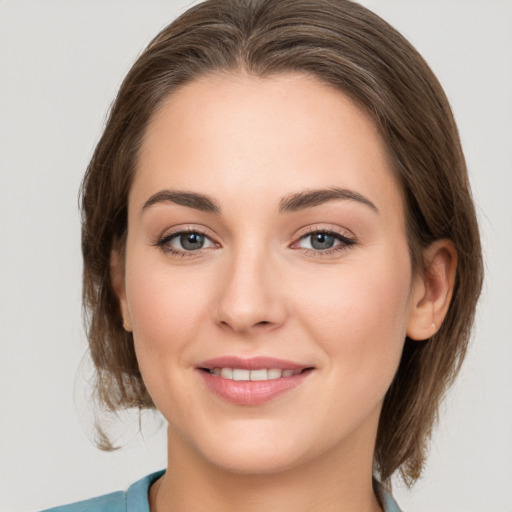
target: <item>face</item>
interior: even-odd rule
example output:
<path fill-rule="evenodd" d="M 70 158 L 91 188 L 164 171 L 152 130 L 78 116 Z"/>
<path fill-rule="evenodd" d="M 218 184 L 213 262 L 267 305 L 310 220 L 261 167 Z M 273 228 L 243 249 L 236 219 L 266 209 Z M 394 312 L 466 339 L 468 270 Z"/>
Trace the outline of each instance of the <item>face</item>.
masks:
<path fill-rule="evenodd" d="M 288 74 L 266 79 L 230 75 L 206 77 L 189 84 L 171 95 L 149 124 L 129 198 L 128 232 L 123 282 L 117 287 L 126 328 L 132 331 L 141 372 L 155 404 L 169 422 L 170 441 L 209 463 L 237 472 L 269 473 L 327 456 L 334 460 L 361 456 L 360 450 L 372 451 L 383 398 L 395 374 L 410 324 L 414 291 L 401 195 L 388 163 L 385 148 L 372 121 L 343 94 L 301 74 Z"/>

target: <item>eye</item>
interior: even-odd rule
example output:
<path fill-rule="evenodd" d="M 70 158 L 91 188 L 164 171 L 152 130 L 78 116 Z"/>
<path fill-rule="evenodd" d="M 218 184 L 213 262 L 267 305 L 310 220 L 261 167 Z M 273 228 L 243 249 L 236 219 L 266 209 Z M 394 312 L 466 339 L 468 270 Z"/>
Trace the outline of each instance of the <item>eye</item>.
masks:
<path fill-rule="evenodd" d="M 303 247 L 310 249 L 320 250 L 324 250 L 332 248 L 338 241 L 335 236 L 330 234 L 321 232 L 316 232 L 318 233 L 311 234 L 301 238 L 301 240 L 303 243 Z"/>
<path fill-rule="evenodd" d="M 301 237 L 296 243 L 294 248 L 304 249 L 305 250 L 315 254 L 329 254 L 338 251 L 344 250 L 356 243 L 354 240 L 340 233 L 328 230 L 314 230 Z"/>
<path fill-rule="evenodd" d="M 161 239 L 158 243 L 163 249 L 172 253 L 178 253 L 182 254 L 212 247 L 216 244 L 207 236 L 205 234 L 198 231 L 188 230 L 190 231 L 181 231 L 170 234 Z"/>

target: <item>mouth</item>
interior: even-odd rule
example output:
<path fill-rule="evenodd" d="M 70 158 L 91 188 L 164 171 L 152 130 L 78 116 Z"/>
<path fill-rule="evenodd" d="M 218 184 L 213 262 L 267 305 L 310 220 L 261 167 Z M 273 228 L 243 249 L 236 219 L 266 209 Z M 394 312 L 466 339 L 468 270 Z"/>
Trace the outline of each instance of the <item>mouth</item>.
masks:
<path fill-rule="evenodd" d="M 289 378 L 300 374 L 306 371 L 314 369 L 313 366 L 292 361 L 263 356 L 249 358 L 245 358 L 234 356 L 224 356 L 204 361 L 198 365 L 197 369 L 207 372 L 216 377 L 237 381 L 264 381 L 282 378 Z"/>
<path fill-rule="evenodd" d="M 276 368 L 263 368 L 248 370 L 250 369 L 223 367 L 216 367 L 212 368 L 198 368 L 216 377 L 221 377 L 225 379 L 236 381 L 265 381 L 283 378 L 288 378 L 313 369 L 312 367 L 308 367 L 296 370 Z"/>
<path fill-rule="evenodd" d="M 208 389 L 224 400 L 241 405 L 258 405 L 271 400 L 284 393 L 297 387 L 315 370 L 314 366 L 269 357 L 243 358 L 229 356 L 204 361 L 196 367 L 205 382 Z"/>

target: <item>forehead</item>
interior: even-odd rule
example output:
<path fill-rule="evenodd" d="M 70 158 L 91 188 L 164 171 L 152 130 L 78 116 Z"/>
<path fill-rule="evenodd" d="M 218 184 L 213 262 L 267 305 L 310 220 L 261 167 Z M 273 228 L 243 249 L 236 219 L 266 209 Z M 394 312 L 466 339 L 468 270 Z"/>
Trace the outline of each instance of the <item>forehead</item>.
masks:
<path fill-rule="evenodd" d="M 385 198 L 396 214 L 402 211 L 401 195 L 391 168 L 386 148 L 373 120 L 346 95 L 313 77 L 298 73 L 288 73 L 265 78 L 246 75 L 218 74 L 205 76 L 182 87 L 169 96 L 153 116 L 145 134 L 133 187 L 140 202 L 161 188 L 171 187 L 207 193 L 218 192 L 220 201 L 244 195 L 249 201 L 261 194 L 277 199 L 285 193 L 300 189 L 341 186 L 372 195 L 377 204 Z"/>

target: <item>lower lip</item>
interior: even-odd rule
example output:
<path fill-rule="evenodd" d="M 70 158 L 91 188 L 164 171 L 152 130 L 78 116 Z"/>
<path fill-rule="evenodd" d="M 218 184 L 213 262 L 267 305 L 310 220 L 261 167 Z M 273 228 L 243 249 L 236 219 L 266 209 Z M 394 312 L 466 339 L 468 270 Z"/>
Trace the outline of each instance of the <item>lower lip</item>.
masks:
<path fill-rule="evenodd" d="M 274 399 L 280 395 L 297 387 L 306 379 L 312 370 L 306 370 L 299 374 L 289 377 L 284 377 L 263 381 L 237 381 L 216 376 L 202 370 L 198 370 L 210 391 L 222 398 L 230 402 L 241 405 L 258 405 Z"/>

